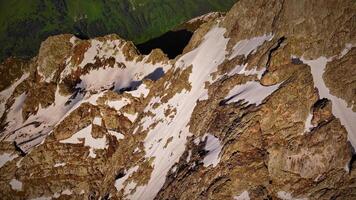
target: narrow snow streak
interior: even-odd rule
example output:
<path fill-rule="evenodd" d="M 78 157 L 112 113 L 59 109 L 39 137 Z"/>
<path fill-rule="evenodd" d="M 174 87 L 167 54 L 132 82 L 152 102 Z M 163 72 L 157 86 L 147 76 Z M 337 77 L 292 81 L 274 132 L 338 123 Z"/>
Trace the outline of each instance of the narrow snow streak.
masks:
<path fill-rule="evenodd" d="M 315 127 L 312 125 L 313 114 L 311 113 L 309 113 L 307 118 L 305 124 L 304 132 L 308 132 L 313 128 Z"/>
<path fill-rule="evenodd" d="M 0 92 L 0 117 L 4 114 L 5 110 L 5 106 L 6 102 L 10 97 L 18 85 L 22 83 L 23 81 L 29 77 L 29 73 L 25 73 L 25 74 L 21 76 L 18 80 L 6 89 Z"/>
<path fill-rule="evenodd" d="M 258 70 L 257 67 L 257 66 L 252 69 L 248 70 L 245 68 L 249 65 L 247 63 L 243 65 L 238 65 L 232 70 L 227 74 L 230 76 L 231 76 L 235 74 L 246 75 L 244 76 L 257 75 L 258 80 L 259 78 L 260 80 L 262 76 L 266 69 L 264 66 L 263 68 Z"/>
<path fill-rule="evenodd" d="M 19 156 L 16 154 L 4 153 L 0 155 L 0 168 L 6 164 L 8 162 L 16 158 L 17 157 Z"/>
<path fill-rule="evenodd" d="M 108 133 L 111 135 L 115 136 L 117 139 L 117 140 L 124 139 L 124 135 L 118 132 L 110 130 L 108 130 Z"/>
<path fill-rule="evenodd" d="M 332 60 L 325 57 L 319 57 L 318 59 L 312 60 L 306 60 L 302 58 L 302 61 L 310 66 L 312 75 L 313 76 L 314 86 L 318 89 L 320 98 L 326 98 L 332 100 L 332 112 L 336 117 L 340 119 L 341 123 L 346 129 L 348 133 L 348 139 L 356 150 L 356 113 L 352 111 L 352 108 L 348 107 L 346 101 L 331 94 L 325 83 L 323 79 L 323 75 L 327 62 Z"/>
<path fill-rule="evenodd" d="M 270 95 L 276 90 L 278 89 L 281 84 L 281 83 L 275 85 L 269 86 L 264 86 L 259 83 L 259 82 L 254 81 L 250 81 L 242 85 L 237 85 L 232 89 L 230 91 L 227 96 L 228 101 L 226 103 L 238 102 L 238 101 L 242 100 L 247 102 L 250 104 L 256 104 L 256 106 L 260 105 L 264 99 Z"/>
<path fill-rule="evenodd" d="M 255 53 L 256 49 L 266 41 L 268 41 L 272 40 L 274 34 L 270 33 L 268 34 L 267 34 L 249 39 L 242 40 L 236 43 L 234 47 L 231 55 L 229 59 L 231 60 L 233 58 L 239 55 L 243 55 L 246 57 L 251 53 Z"/>
<path fill-rule="evenodd" d="M 66 163 L 62 162 L 64 163 L 57 163 L 53 166 L 56 168 L 57 167 L 61 167 L 66 165 Z"/>
<path fill-rule="evenodd" d="M 283 191 L 279 191 L 277 194 L 278 198 L 279 198 L 283 200 L 307 200 L 307 198 L 293 198 L 291 194 L 292 193 L 290 193 Z"/>

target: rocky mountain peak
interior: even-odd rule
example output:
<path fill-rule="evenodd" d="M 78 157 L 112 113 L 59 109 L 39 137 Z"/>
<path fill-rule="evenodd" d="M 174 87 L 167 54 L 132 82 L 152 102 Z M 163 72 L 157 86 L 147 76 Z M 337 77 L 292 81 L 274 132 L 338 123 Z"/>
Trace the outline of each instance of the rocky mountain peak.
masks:
<path fill-rule="evenodd" d="M 0 172 L 0 193 L 3 199 L 237 199 L 354 199 L 356 195 L 356 174 L 353 156 L 356 143 L 355 111 L 356 67 L 355 1 L 295 1 L 239 0 L 226 15 L 218 13 L 195 19 L 205 21 L 195 26 L 196 30 L 182 54 L 171 60 L 161 49 L 153 49 L 149 55 L 141 55 L 134 44 L 115 35 L 83 40 L 69 34 L 50 37 L 42 43 L 38 56 L 30 60 L 9 59 L 0 65 L 1 72 L 10 76 L 1 81 Z"/>

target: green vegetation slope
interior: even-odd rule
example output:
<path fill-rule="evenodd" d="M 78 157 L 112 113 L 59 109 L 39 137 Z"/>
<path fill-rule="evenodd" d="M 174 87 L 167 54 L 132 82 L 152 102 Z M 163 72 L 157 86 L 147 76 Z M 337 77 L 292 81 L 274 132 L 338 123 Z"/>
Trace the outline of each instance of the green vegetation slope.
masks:
<path fill-rule="evenodd" d="M 39 47 L 41 42 L 49 36 L 62 33 L 72 33 L 84 38 L 89 37 L 93 37 L 112 33 L 116 33 L 127 39 L 132 40 L 136 43 L 141 43 L 158 36 L 186 20 L 199 15 L 212 11 L 224 11 L 229 9 L 236 0 L 10 0 L 0 0 L 0 61 L 9 56 L 28 57 L 34 56 Z"/>

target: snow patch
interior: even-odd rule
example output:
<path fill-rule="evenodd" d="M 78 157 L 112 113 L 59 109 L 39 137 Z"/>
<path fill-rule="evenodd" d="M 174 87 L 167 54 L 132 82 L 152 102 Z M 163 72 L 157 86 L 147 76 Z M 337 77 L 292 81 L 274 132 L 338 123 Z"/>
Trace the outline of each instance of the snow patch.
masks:
<path fill-rule="evenodd" d="M 17 86 L 23 82 L 23 81 L 29 77 L 29 73 L 25 73 L 16 81 L 10 86 L 6 89 L 0 92 L 0 116 L 2 116 L 4 114 L 5 110 L 5 106 L 6 102 L 10 97 L 13 93 Z"/>
<path fill-rule="evenodd" d="M 72 191 L 68 189 L 67 189 L 61 192 L 63 193 L 61 194 L 70 195 L 72 194 Z"/>
<path fill-rule="evenodd" d="M 128 118 L 131 122 L 133 122 L 137 119 L 138 115 L 138 113 L 132 114 L 127 113 L 123 113 L 124 116 Z"/>
<path fill-rule="evenodd" d="M 128 183 L 125 188 L 124 195 L 128 195 L 129 194 L 136 188 L 137 184 L 136 182 L 132 181 Z"/>
<path fill-rule="evenodd" d="M 346 55 L 352 48 L 356 46 L 356 45 L 350 43 L 346 43 L 348 44 L 345 44 L 345 47 L 340 54 L 339 58 L 340 58 Z"/>
<path fill-rule="evenodd" d="M 306 119 L 305 124 L 304 132 L 310 132 L 311 129 L 315 127 L 312 125 L 313 114 L 311 113 L 309 113 Z"/>
<path fill-rule="evenodd" d="M 165 72 L 169 67 L 169 65 L 160 63 L 154 65 L 148 62 L 148 56 L 145 57 L 140 61 L 135 60 L 131 61 L 127 60 L 123 53 L 123 47 L 128 44 L 128 43 L 119 39 L 115 40 L 100 41 L 93 39 L 90 47 L 84 54 L 84 60 L 77 66 L 72 66 L 69 59 L 66 67 L 61 74 L 62 79 L 78 68 L 82 68 L 89 63 L 95 63 L 97 59 L 115 59 L 114 65 L 111 67 L 106 66 L 102 68 L 92 70 L 87 74 L 83 75 L 80 77 L 82 81 L 78 87 L 84 88 L 88 91 L 95 91 L 103 89 L 108 89 L 114 86 L 114 90 L 119 90 L 123 88 L 130 87 L 132 82 L 136 81 L 140 81 L 145 77 L 156 70 L 158 68 L 162 68 Z"/>
<path fill-rule="evenodd" d="M 90 125 L 85 128 L 81 129 L 81 130 L 74 134 L 69 138 L 64 140 L 61 140 L 60 143 L 64 143 L 75 144 L 82 143 L 80 139 L 84 139 L 84 146 L 86 146 L 90 147 L 90 151 L 89 156 L 95 159 L 96 155 L 94 151 L 96 149 L 104 149 L 108 147 L 106 143 L 106 136 L 105 136 L 101 138 L 93 138 L 91 133 L 92 129 L 92 125 Z"/>
<path fill-rule="evenodd" d="M 281 84 L 281 83 L 270 86 L 264 86 L 259 83 L 259 82 L 254 81 L 250 81 L 242 85 L 237 85 L 229 91 L 228 95 L 226 97 L 227 101 L 226 103 L 238 102 L 238 101 L 242 100 L 248 102 L 248 104 L 256 104 L 256 106 L 260 105 L 264 99 L 270 95 L 276 90 L 278 89 Z"/>
<path fill-rule="evenodd" d="M 126 92 L 132 95 L 134 97 L 140 98 L 142 95 L 145 99 L 147 97 L 150 91 L 146 84 L 142 83 L 137 89 L 129 92 Z"/>
<path fill-rule="evenodd" d="M 67 164 L 63 162 L 61 163 L 57 163 L 53 166 L 56 168 L 57 167 L 61 167 L 66 165 Z"/>
<path fill-rule="evenodd" d="M 115 183 L 115 187 L 117 190 L 118 191 L 122 191 L 120 190 L 124 189 L 124 182 L 135 172 L 139 169 L 139 166 L 134 166 L 136 167 L 131 168 L 127 171 L 125 171 L 125 176 L 123 176 L 123 177 L 116 180 Z"/>
<path fill-rule="evenodd" d="M 53 129 L 53 128 L 66 114 L 82 97 L 81 95 L 77 95 L 76 99 L 71 99 L 70 100 L 71 96 L 61 96 L 59 92 L 59 88 L 56 89 L 55 95 L 55 99 L 54 103 L 46 108 L 42 108 L 40 104 L 36 114 L 30 116 L 24 123 L 22 116 L 22 110 L 23 104 L 26 98 L 26 94 L 24 93 L 17 97 L 9 112 L 7 116 L 7 125 L 3 135 L 1 137 L 8 141 L 15 141 L 20 144 L 21 149 L 25 152 L 44 141 L 44 139 Z M 69 99 L 72 103 L 66 104 Z M 25 142 L 22 144 L 20 143 Z"/>
<path fill-rule="evenodd" d="M 192 151 L 190 150 L 189 149 L 188 154 L 186 161 L 188 163 L 190 160 L 192 155 Z"/>
<path fill-rule="evenodd" d="M 111 135 L 115 136 L 117 139 L 117 140 L 124 139 L 124 135 L 118 132 L 110 130 L 108 130 L 108 133 Z"/>
<path fill-rule="evenodd" d="M 30 200 L 51 200 L 52 198 L 53 197 L 40 196 L 42 197 L 31 198 Z"/>
<path fill-rule="evenodd" d="M 4 153 L 0 155 L 0 168 L 4 166 L 7 162 L 12 160 L 18 157 L 18 155 L 16 154 Z"/>
<path fill-rule="evenodd" d="M 16 179 L 12 179 L 10 182 L 11 188 L 14 190 L 21 191 L 22 189 L 22 182 L 21 182 Z"/>
<path fill-rule="evenodd" d="M 251 53 L 255 53 L 257 48 L 262 45 L 265 41 L 269 41 L 272 40 L 273 36 L 272 32 L 268 34 L 265 34 L 261 36 L 250 38 L 252 39 L 248 39 L 242 40 L 236 43 L 232 50 L 232 53 L 230 57 L 229 58 L 230 60 L 235 57 L 239 55 L 243 55 L 246 57 Z"/>
<path fill-rule="evenodd" d="M 247 70 L 246 68 L 248 64 L 247 63 L 243 65 L 238 65 L 232 70 L 227 74 L 230 76 L 231 76 L 235 74 L 245 75 L 246 76 L 257 75 L 257 78 L 260 80 L 263 74 L 266 70 L 266 68 L 265 67 L 259 70 L 258 70 L 256 65 L 253 69 Z"/>
<path fill-rule="evenodd" d="M 70 39 L 70 43 L 73 45 L 75 45 L 75 43 L 77 40 L 78 39 L 74 36 L 73 35 Z"/>
<path fill-rule="evenodd" d="M 307 60 L 303 58 L 301 60 L 310 66 L 312 75 L 313 76 L 314 86 L 318 89 L 320 98 L 326 98 L 332 101 L 332 112 L 336 117 L 340 119 L 341 124 L 345 127 L 348 133 L 348 139 L 351 143 L 354 149 L 356 146 L 356 112 L 352 112 L 352 108 L 348 107 L 346 101 L 342 99 L 332 95 L 326 85 L 323 79 L 323 75 L 327 62 L 332 60 L 325 57 L 319 57 L 318 59 L 312 60 Z"/>
<path fill-rule="evenodd" d="M 240 196 L 236 196 L 235 195 L 234 200 L 250 200 L 249 194 L 248 191 L 244 191 L 244 192 L 239 195 Z"/>
<path fill-rule="evenodd" d="M 111 101 L 107 101 L 106 104 L 110 107 L 118 111 L 125 106 L 131 103 L 129 99 L 125 98 L 121 98 L 123 99 Z"/>
<path fill-rule="evenodd" d="M 278 198 L 279 198 L 283 200 L 307 200 L 307 198 L 293 198 L 291 194 L 292 193 L 290 193 L 283 191 L 279 191 L 277 194 Z"/>
<path fill-rule="evenodd" d="M 102 125 L 102 118 L 100 117 L 95 117 L 93 120 L 93 124 L 100 126 Z"/>
<path fill-rule="evenodd" d="M 213 135 L 209 134 L 205 134 L 207 135 L 204 135 L 203 140 L 207 139 L 206 144 L 204 149 L 208 152 L 203 161 L 204 165 L 204 167 L 208 167 L 212 164 L 215 168 L 220 161 L 220 159 L 219 155 L 222 149 L 222 147 L 218 138 Z"/>

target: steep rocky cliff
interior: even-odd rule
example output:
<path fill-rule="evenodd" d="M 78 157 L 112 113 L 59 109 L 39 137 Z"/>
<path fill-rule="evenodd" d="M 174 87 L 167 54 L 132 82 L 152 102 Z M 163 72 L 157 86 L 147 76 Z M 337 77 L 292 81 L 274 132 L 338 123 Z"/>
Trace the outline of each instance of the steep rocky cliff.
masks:
<path fill-rule="evenodd" d="M 1 66 L 1 78 L 0 191 L 0 199 L 226 199 L 356 199 L 356 165 L 353 154 L 356 143 L 356 1 L 339 1 L 319 0 L 315 1 L 241 0 L 225 15 L 210 17 L 197 29 L 183 53 L 170 61 L 161 50 L 155 49 L 148 55 L 140 55 L 133 44 L 113 35 L 83 41 L 71 35 L 52 36 L 43 42 L 37 56 L 30 60 L 7 59 Z"/>

